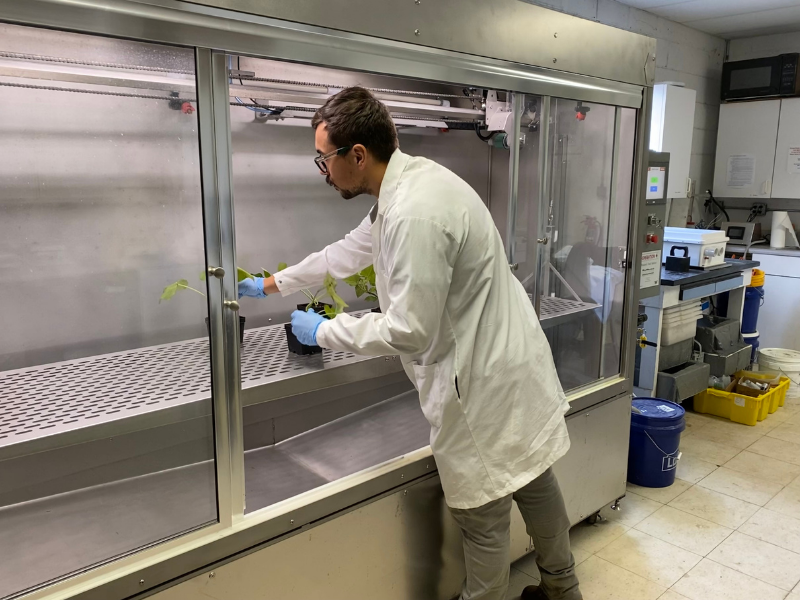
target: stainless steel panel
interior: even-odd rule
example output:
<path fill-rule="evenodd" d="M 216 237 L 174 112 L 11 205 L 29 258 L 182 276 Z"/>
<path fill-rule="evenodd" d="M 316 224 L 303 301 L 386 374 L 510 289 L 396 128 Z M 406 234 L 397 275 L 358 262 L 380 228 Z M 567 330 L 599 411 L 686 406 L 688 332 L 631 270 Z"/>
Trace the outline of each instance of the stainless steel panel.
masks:
<path fill-rule="evenodd" d="M 324 1 L 311 1 L 296 3 L 265 3 L 258 0 L 199 0 L 201 4 L 379 37 L 482 56 L 489 56 L 523 64 L 545 65 L 555 69 L 641 85 L 651 85 L 656 63 L 648 58 L 655 57 L 655 40 L 643 36 L 516 0 L 495 0 L 490 3 L 480 0 L 446 0 L 411 2 L 359 0 L 349 2 L 346 10 L 332 11 Z M 586 51 L 586 40 L 591 40 L 591 51 Z"/>
<path fill-rule="evenodd" d="M 530 66 L 532 54 L 523 50 L 518 58 L 508 62 L 338 31 L 168 0 L 146 4 L 124 0 L 86 0 L 79 4 L 63 0 L 0 0 L 0 18 L 12 22 L 193 46 L 218 48 L 229 52 L 459 84 L 545 95 L 558 95 L 583 100 L 637 107 L 641 104 L 641 86 L 653 83 L 647 56 L 654 57 L 654 40 L 546 10 L 542 14 L 543 18 L 563 18 L 583 32 L 573 34 L 574 60 L 586 62 L 586 71 L 576 64 L 575 73 L 591 73 L 594 77 L 562 71 Z M 535 32 L 541 20 L 520 21 L 512 18 L 503 26 L 524 27 L 514 38 L 507 33 L 485 37 L 463 34 L 497 22 L 493 15 L 481 20 L 478 15 L 492 8 L 473 0 L 474 7 L 467 13 L 462 6 L 444 17 L 443 22 L 451 22 L 454 15 L 469 14 L 471 19 L 467 26 L 461 25 L 452 39 L 482 40 L 479 55 L 485 54 L 483 39 L 490 39 L 519 49 L 540 38 Z M 614 49 L 614 59 L 599 60 L 600 53 L 585 51 L 586 35 L 599 45 L 606 38 Z M 614 76 L 614 71 L 629 61 L 636 63 L 632 78 Z M 367 7 L 363 12 L 352 6 L 340 16 L 357 14 L 373 15 L 374 7 Z M 394 30 L 396 23 L 386 12 L 392 5 L 386 5 L 381 12 L 385 24 Z M 334 18 L 333 12 L 324 7 L 314 18 Z M 540 65 L 553 65 L 551 56 Z"/>
<path fill-rule="evenodd" d="M 570 450 L 554 467 L 564 497 L 571 524 L 576 524 L 626 493 L 627 464 L 629 437 L 631 396 L 627 394 L 592 408 L 575 413 L 567 418 L 571 444 Z"/>
<path fill-rule="evenodd" d="M 506 238 L 506 253 L 509 264 L 516 269 L 515 262 L 516 232 L 516 224 L 518 208 L 518 203 L 520 152 L 520 133 L 522 113 L 525 102 L 525 96 L 515 92 L 511 97 L 512 123 L 512 134 L 509 143 L 509 157 L 508 186 L 509 192 L 506 230 L 508 234 Z"/>

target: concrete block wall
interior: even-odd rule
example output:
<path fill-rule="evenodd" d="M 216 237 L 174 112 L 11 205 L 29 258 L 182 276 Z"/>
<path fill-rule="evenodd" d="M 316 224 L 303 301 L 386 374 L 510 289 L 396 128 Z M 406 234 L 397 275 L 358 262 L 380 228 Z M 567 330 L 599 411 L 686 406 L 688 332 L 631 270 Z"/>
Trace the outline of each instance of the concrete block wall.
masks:
<path fill-rule="evenodd" d="M 719 111 L 722 65 L 726 49 L 726 42 L 721 38 L 692 29 L 683 25 L 613 0 L 525 0 L 527 2 L 651 37 L 657 39 L 657 59 L 656 82 L 680 81 L 697 92 L 692 153 L 690 167 L 690 176 L 695 183 L 695 191 L 699 199 L 694 208 L 695 218 L 699 218 L 700 211 L 696 205 L 701 204 L 706 190 L 712 187 Z M 674 203 L 671 224 L 681 225 L 673 219 L 687 212 L 689 201 Z"/>

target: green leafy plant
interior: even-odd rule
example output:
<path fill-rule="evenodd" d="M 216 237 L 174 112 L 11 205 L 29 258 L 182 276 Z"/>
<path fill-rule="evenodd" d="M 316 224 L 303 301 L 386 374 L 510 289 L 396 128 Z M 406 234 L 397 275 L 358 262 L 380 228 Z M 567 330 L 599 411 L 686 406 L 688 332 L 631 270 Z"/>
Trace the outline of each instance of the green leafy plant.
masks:
<path fill-rule="evenodd" d="M 370 265 L 358 273 L 344 279 L 345 283 L 355 288 L 357 298 L 364 296 L 366 301 L 377 302 L 378 300 L 376 285 L 376 278 L 374 266 Z"/>
<path fill-rule="evenodd" d="M 326 317 L 333 318 L 344 311 L 348 306 L 344 300 L 336 293 L 337 281 L 328 273 L 325 278 L 323 285 L 317 292 L 312 294 L 308 289 L 301 290 L 309 301 L 306 307 L 306 311 L 310 308 L 317 309 L 327 298 L 333 302 L 333 306 L 326 304 L 323 309 Z"/>
<path fill-rule="evenodd" d="M 205 294 L 199 290 L 189 286 L 187 279 L 181 279 L 165 287 L 159 300 L 159 302 L 171 299 L 178 292 L 182 290 L 190 290 L 200 295 L 205 298 Z"/>

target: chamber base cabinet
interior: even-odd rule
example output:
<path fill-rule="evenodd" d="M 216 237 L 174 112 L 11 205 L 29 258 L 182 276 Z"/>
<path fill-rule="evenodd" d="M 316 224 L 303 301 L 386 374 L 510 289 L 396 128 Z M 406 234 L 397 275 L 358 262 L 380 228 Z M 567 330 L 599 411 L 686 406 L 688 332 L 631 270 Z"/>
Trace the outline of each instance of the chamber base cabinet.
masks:
<path fill-rule="evenodd" d="M 270 598 L 285 600 L 347 600 L 372 598 L 384 600 L 449 600 L 459 593 L 464 575 L 464 566 L 461 535 L 445 504 L 438 475 L 420 479 L 383 496 L 331 517 L 323 522 L 278 540 L 267 546 L 213 568 L 213 578 L 209 570 L 152 596 L 153 600 L 172 600 Z M 626 395 L 566 417 L 572 446 L 555 467 L 571 522 L 575 524 L 624 495 L 630 420 L 630 396 Z M 511 537 L 511 559 L 516 560 L 532 549 L 521 517 L 515 505 L 512 514 Z"/>
<path fill-rule="evenodd" d="M 776 144 L 781 104 L 780 100 L 732 103 L 721 105 L 716 153 L 713 193 L 717 197 L 740 198 L 769 198 L 771 193 Z"/>

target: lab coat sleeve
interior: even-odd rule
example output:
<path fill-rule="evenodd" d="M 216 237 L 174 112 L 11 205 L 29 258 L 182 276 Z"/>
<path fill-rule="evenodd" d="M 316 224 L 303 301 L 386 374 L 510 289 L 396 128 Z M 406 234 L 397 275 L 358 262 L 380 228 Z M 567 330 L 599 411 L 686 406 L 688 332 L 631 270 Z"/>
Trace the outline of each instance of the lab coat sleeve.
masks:
<path fill-rule="evenodd" d="M 358 319 L 345 313 L 321 324 L 317 331 L 317 342 L 322 347 L 365 355 L 417 354 L 428 348 L 434 336 L 438 331 L 448 295 L 459 244 L 454 235 L 438 222 L 416 217 L 403 217 L 386 227 L 381 251 L 387 266 L 386 283 L 389 306 L 384 314 L 369 313 Z"/>
<path fill-rule="evenodd" d="M 373 260 L 372 252 L 371 221 L 368 215 L 357 228 L 349 233 L 341 240 L 331 244 L 322 250 L 312 254 L 296 265 L 287 268 L 275 274 L 275 283 L 283 296 L 297 292 L 304 288 L 322 285 L 326 274 L 330 273 L 335 279 L 342 279 L 357 273 L 372 264 Z"/>

